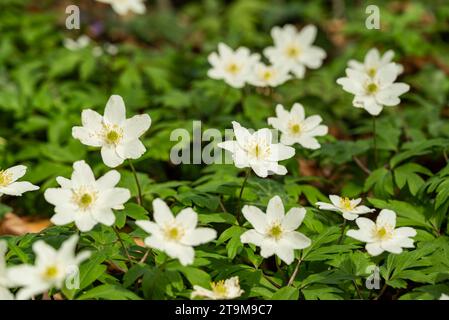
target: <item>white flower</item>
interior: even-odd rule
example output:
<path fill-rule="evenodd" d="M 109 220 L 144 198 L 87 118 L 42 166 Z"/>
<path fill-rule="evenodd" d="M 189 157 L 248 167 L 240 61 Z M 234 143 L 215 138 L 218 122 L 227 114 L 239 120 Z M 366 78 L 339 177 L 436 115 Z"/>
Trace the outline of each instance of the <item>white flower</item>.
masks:
<path fill-rule="evenodd" d="M 443 293 L 439 299 L 440 300 L 449 300 L 449 295 L 447 295 Z"/>
<path fill-rule="evenodd" d="M 294 259 L 294 249 L 303 249 L 311 245 L 311 240 L 302 233 L 295 231 L 301 224 L 307 211 L 303 208 L 291 208 L 285 216 L 285 210 L 281 198 L 275 195 L 268 203 L 266 214 L 257 207 L 245 205 L 242 210 L 243 215 L 251 224 L 254 228 L 243 233 L 239 239 L 244 243 L 251 243 L 257 246 L 261 247 L 261 256 L 267 258 L 275 254 L 287 264 L 291 264 Z"/>
<path fill-rule="evenodd" d="M 7 248 L 7 242 L 1 239 L 0 244 L 0 301 L 3 300 L 14 300 L 14 296 L 13 295 L 9 290 L 8 288 L 10 284 L 10 282 L 8 279 L 5 258 L 5 256 Z"/>
<path fill-rule="evenodd" d="M 275 174 L 284 175 L 288 172 L 285 166 L 279 165 L 278 161 L 284 160 L 293 157 L 295 153 L 295 149 L 280 143 L 276 144 L 272 143 L 272 134 L 270 130 L 266 128 L 258 130 L 252 134 L 245 128 L 241 126 L 237 121 L 232 121 L 233 128 L 236 139 L 222 142 L 217 145 L 222 148 L 232 153 L 233 160 L 237 168 L 242 168 L 251 167 L 258 176 L 262 177 L 266 177 L 270 174 Z"/>
<path fill-rule="evenodd" d="M 254 66 L 252 74 L 249 77 L 248 82 L 252 85 L 259 87 L 275 87 L 280 85 L 284 83 L 292 77 L 288 74 L 289 70 L 287 68 L 280 65 L 274 65 L 268 66 L 263 63 L 259 62 Z"/>
<path fill-rule="evenodd" d="M 351 221 L 356 219 L 359 215 L 364 214 L 375 211 L 375 209 L 371 209 L 363 205 L 359 205 L 362 199 L 361 198 L 355 199 L 350 199 L 346 197 L 340 197 L 336 195 L 330 195 L 329 197 L 332 203 L 317 202 L 316 205 L 318 205 L 320 210 L 326 210 L 340 212 L 342 213 L 344 218 Z"/>
<path fill-rule="evenodd" d="M 100 178 L 97 181 L 91 169 L 83 160 L 75 162 L 73 166 L 74 170 L 70 180 L 63 177 L 57 177 L 56 180 L 62 188 L 50 188 L 45 191 L 44 196 L 47 201 L 55 206 L 55 214 L 50 220 L 56 225 L 63 225 L 74 222 L 80 231 L 89 231 L 98 223 L 111 226 L 115 223 L 115 216 L 112 209 L 120 210 L 124 208 L 123 204 L 128 201 L 130 197 L 130 193 L 128 189 L 115 187 L 120 179 L 120 175 L 115 169 L 108 172 Z"/>
<path fill-rule="evenodd" d="M 369 50 L 364 59 L 363 63 L 355 60 L 350 60 L 347 65 L 354 70 L 366 73 L 368 76 L 373 77 L 375 76 L 380 68 L 385 66 L 388 64 L 393 62 L 394 52 L 391 50 L 386 51 L 382 57 L 379 52 L 376 48 L 371 48 L 373 49 Z M 393 63 L 396 67 L 397 75 L 401 74 L 403 72 L 403 68 L 401 64 Z"/>
<path fill-rule="evenodd" d="M 230 47 L 223 43 L 219 43 L 218 48 L 218 55 L 215 51 L 208 56 L 208 60 L 212 67 L 212 68 L 208 70 L 208 76 L 213 79 L 222 79 L 229 85 L 235 88 L 242 88 L 251 76 L 254 66 L 260 59 L 260 54 L 251 54 L 249 48 L 241 47 L 234 51 Z"/>
<path fill-rule="evenodd" d="M 101 153 L 103 161 L 108 167 L 115 167 L 121 164 L 127 159 L 137 159 L 146 151 L 145 147 L 138 138 L 147 131 L 151 124 L 151 118 L 148 114 L 136 115 L 129 119 L 126 119 L 126 111 L 124 102 L 121 96 L 117 95 L 112 95 L 107 102 L 103 116 L 92 110 L 88 109 L 82 112 L 82 127 L 77 126 L 73 127 L 72 132 L 73 137 L 80 140 L 85 145 L 97 147 L 101 147 Z"/>
<path fill-rule="evenodd" d="M 202 297 L 214 300 L 219 300 L 232 299 L 240 297 L 244 292 L 240 287 L 238 275 L 234 277 L 216 282 L 212 282 L 210 285 L 212 290 L 206 289 L 197 285 L 193 286 L 194 290 L 191 295 L 192 299 L 196 297 Z"/>
<path fill-rule="evenodd" d="M 39 187 L 34 185 L 29 182 L 25 181 L 21 181 L 17 182 L 17 180 L 24 176 L 26 172 L 27 167 L 23 165 L 19 165 L 12 167 L 5 170 L 0 170 L 0 198 L 4 194 L 14 196 L 20 196 L 24 193 L 30 191 L 34 191 L 39 189 Z"/>
<path fill-rule="evenodd" d="M 74 39 L 68 38 L 64 39 L 64 45 L 68 50 L 75 51 L 82 49 L 86 47 L 90 44 L 91 39 L 87 36 L 86 35 L 82 35 L 75 40 Z"/>
<path fill-rule="evenodd" d="M 99 2 L 110 4 L 115 12 L 120 15 L 125 15 L 129 12 L 133 12 L 139 14 L 143 14 L 146 12 L 146 8 L 143 2 L 145 0 L 96 0 Z"/>
<path fill-rule="evenodd" d="M 90 256 L 90 252 L 84 251 L 75 256 L 75 251 L 78 239 L 76 234 L 65 241 L 61 246 L 59 250 L 55 249 L 41 240 L 35 242 L 32 247 L 36 257 L 34 265 L 25 264 L 11 267 L 7 271 L 8 277 L 11 282 L 11 286 L 23 288 L 18 291 L 16 297 L 19 300 L 23 300 L 30 299 L 32 296 L 43 293 L 52 288 L 60 289 L 67 277 L 77 271 L 79 264 Z"/>
<path fill-rule="evenodd" d="M 349 68 L 346 69 L 346 73 L 347 77 L 337 79 L 337 83 L 341 85 L 344 90 L 355 95 L 353 102 L 354 107 L 363 108 L 372 115 L 376 116 L 381 112 L 384 106 L 397 106 L 400 102 L 399 96 L 405 93 L 410 89 L 409 85 L 400 82 L 395 83 L 398 73 L 397 67 L 395 63 L 390 63 L 378 69 L 374 77 L 370 77 L 367 73 Z"/>
<path fill-rule="evenodd" d="M 320 125 L 322 118 L 317 115 L 305 118 L 304 107 L 299 103 L 295 103 L 290 112 L 286 111 L 282 105 L 278 104 L 276 107 L 276 117 L 272 117 L 268 118 L 268 124 L 269 124 L 282 133 L 281 138 L 281 143 L 288 145 L 292 145 L 296 143 L 300 144 L 303 147 L 309 149 L 317 149 L 321 146 L 315 137 L 316 136 L 321 136 L 326 135 L 328 131 L 328 127 L 324 125 Z"/>
<path fill-rule="evenodd" d="M 192 208 L 186 208 L 180 211 L 175 217 L 165 202 L 160 199 L 154 199 L 153 204 L 154 218 L 155 222 L 142 220 L 136 221 L 136 224 L 151 235 L 144 240 L 145 245 L 162 251 L 172 258 L 177 258 L 183 266 L 193 264 L 195 253 L 193 247 L 214 240 L 217 235 L 216 230 L 209 228 L 197 228 L 197 214 Z"/>
<path fill-rule="evenodd" d="M 410 227 L 395 228 L 396 224 L 396 214 L 393 210 L 383 209 L 378 216 L 375 223 L 371 220 L 366 218 L 357 218 L 356 223 L 360 229 L 358 230 L 351 229 L 346 233 L 348 236 L 363 242 L 367 243 L 365 247 L 368 253 L 373 256 L 376 256 L 385 251 L 397 254 L 399 254 L 403 251 L 402 248 L 414 248 L 413 239 L 409 238 L 416 236 L 416 230 Z"/>
<path fill-rule="evenodd" d="M 272 64 L 285 66 L 290 71 L 298 78 L 303 78 L 305 74 L 306 68 L 315 69 L 319 68 L 326 56 L 326 52 L 321 48 L 312 45 L 315 40 L 317 32 L 317 28 L 312 25 L 305 26 L 299 33 L 293 25 L 286 25 L 282 28 L 275 26 L 270 32 L 274 42 L 274 46 L 268 47 L 264 50 L 264 55 L 269 59 Z"/>

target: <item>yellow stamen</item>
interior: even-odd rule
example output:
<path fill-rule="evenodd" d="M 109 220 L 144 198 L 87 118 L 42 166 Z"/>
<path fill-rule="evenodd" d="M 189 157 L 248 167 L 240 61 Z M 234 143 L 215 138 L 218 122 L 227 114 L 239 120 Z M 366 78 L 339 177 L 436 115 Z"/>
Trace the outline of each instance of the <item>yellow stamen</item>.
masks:
<path fill-rule="evenodd" d="M 58 275 L 59 271 L 57 267 L 53 265 L 46 268 L 42 275 L 43 277 L 44 278 L 48 280 L 54 279 Z"/>
<path fill-rule="evenodd" d="M 378 86 L 374 83 L 370 83 L 366 88 L 366 89 L 369 94 L 373 94 L 377 92 L 378 90 Z"/>
<path fill-rule="evenodd" d="M 297 58 L 301 51 L 300 48 L 299 48 L 295 46 L 291 46 L 287 48 L 286 52 L 287 56 L 291 58 Z"/>
<path fill-rule="evenodd" d="M 235 75 L 236 74 L 240 71 L 240 67 L 235 63 L 230 63 L 227 67 L 227 71 L 230 73 Z"/>
<path fill-rule="evenodd" d="M 164 233 L 165 237 L 169 240 L 179 241 L 183 236 L 184 235 L 184 231 L 180 228 L 175 226 L 170 226 L 172 227 L 167 227 L 164 231 Z"/>
<path fill-rule="evenodd" d="M 9 172 L 6 170 L 0 170 L 0 187 L 5 187 L 9 185 L 12 181 L 13 180 L 13 176 L 11 172 Z"/>
<path fill-rule="evenodd" d="M 348 211 L 354 210 L 352 209 L 354 208 L 353 205 L 351 203 L 350 199 L 346 197 L 340 199 L 340 207 Z"/>
<path fill-rule="evenodd" d="M 220 280 L 220 281 L 214 283 L 213 281 L 211 284 L 212 291 L 218 296 L 221 297 L 226 297 L 227 293 L 227 289 L 225 285 L 225 281 L 224 280 Z"/>
<path fill-rule="evenodd" d="M 369 68 L 367 72 L 370 77 L 374 77 L 375 76 L 377 71 L 376 68 Z"/>
<path fill-rule="evenodd" d="M 273 238 L 277 240 L 279 240 L 281 238 L 283 231 L 280 225 L 278 224 L 273 224 L 268 231 L 268 235 Z"/>

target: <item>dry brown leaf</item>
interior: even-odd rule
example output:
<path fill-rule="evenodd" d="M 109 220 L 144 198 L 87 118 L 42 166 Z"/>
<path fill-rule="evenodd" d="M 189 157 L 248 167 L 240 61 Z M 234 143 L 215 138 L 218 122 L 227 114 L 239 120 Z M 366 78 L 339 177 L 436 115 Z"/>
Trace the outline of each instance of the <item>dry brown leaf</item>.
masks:
<path fill-rule="evenodd" d="M 46 228 L 52 224 L 49 219 L 36 218 L 26 217 L 20 217 L 12 213 L 7 213 L 1 221 L 0 219 L 0 235 L 21 235 L 29 233 L 38 233 Z"/>

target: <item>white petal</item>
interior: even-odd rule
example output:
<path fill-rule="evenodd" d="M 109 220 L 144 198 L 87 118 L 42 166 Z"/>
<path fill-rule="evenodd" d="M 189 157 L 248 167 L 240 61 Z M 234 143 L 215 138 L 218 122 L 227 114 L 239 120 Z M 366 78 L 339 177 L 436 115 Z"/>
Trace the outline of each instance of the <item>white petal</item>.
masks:
<path fill-rule="evenodd" d="M 284 145 L 284 144 L 279 143 L 277 144 L 273 144 L 269 147 L 271 152 L 269 158 L 270 161 L 280 161 L 288 159 L 294 156 L 295 154 L 295 149 L 292 147 Z"/>
<path fill-rule="evenodd" d="M 126 117 L 126 111 L 124 102 L 122 97 L 118 95 L 112 95 L 109 99 L 106 105 L 104 113 L 104 120 L 111 124 L 120 124 L 125 121 Z"/>
<path fill-rule="evenodd" d="M 80 140 L 81 143 L 85 145 L 96 147 L 100 147 L 103 145 L 103 141 L 100 139 L 98 135 L 90 131 L 84 127 L 80 127 L 76 126 L 72 128 L 72 134 L 73 138 Z"/>
<path fill-rule="evenodd" d="M 155 223 L 150 221 L 142 220 L 138 220 L 137 222 L 136 220 L 136 225 L 137 225 L 141 228 L 148 233 L 152 234 L 157 233 L 160 231 L 160 227 Z"/>
<path fill-rule="evenodd" d="M 287 246 L 279 245 L 275 250 L 276 255 L 283 261 L 288 265 L 292 263 L 294 259 L 294 251 L 291 247 Z"/>
<path fill-rule="evenodd" d="M 114 168 L 118 166 L 124 162 L 124 158 L 121 158 L 117 153 L 115 148 L 111 146 L 103 146 L 101 149 L 101 154 L 103 162 L 109 167 Z"/>
<path fill-rule="evenodd" d="M 120 180 L 120 174 L 118 171 L 114 170 L 110 170 L 96 181 L 97 185 L 99 189 L 107 189 L 115 187 L 119 182 Z"/>
<path fill-rule="evenodd" d="M 410 227 L 401 227 L 396 229 L 395 228 L 394 232 L 396 236 L 405 237 L 413 237 L 417 234 L 415 229 Z"/>
<path fill-rule="evenodd" d="M 258 232 L 263 233 L 264 233 L 266 228 L 267 228 L 267 216 L 258 208 L 254 206 L 245 205 L 242 209 L 242 212 L 244 216 Z"/>
<path fill-rule="evenodd" d="M 289 246 L 290 246 L 294 249 L 303 249 L 310 246 L 312 242 L 311 241 L 308 237 L 303 234 L 302 233 L 293 231 L 294 232 L 290 232 L 286 233 L 284 237 L 285 241 L 287 241 Z"/>
<path fill-rule="evenodd" d="M 145 153 L 146 149 L 142 142 L 140 140 L 136 139 L 135 140 L 124 142 L 118 145 L 116 149 L 116 152 L 120 158 L 127 159 L 137 159 L 139 158 Z"/>
<path fill-rule="evenodd" d="M 283 203 L 280 197 L 276 195 L 269 200 L 266 211 L 266 218 L 268 222 L 268 223 L 276 221 L 277 222 L 281 222 L 283 219 L 285 215 L 285 211 Z"/>
<path fill-rule="evenodd" d="M 195 246 L 212 241 L 212 240 L 216 239 L 217 233 L 214 229 L 210 228 L 198 228 L 193 230 L 192 230 L 182 238 L 181 242 L 186 245 L 191 246 Z"/>
<path fill-rule="evenodd" d="M 384 250 L 385 249 L 382 249 L 378 243 L 367 243 L 365 247 L 368 253 L 372 256 L 376 256 L 381 254 Z"/>
<path fill-rule="evenodd" d="M 20 196 L 24 193 L 30 191 L 34 191 L 39 189 L 39 187 L 34 185 L 29 182 L 23 181 L 19 181 L 21 182 L 14 182 L 9 185 L 5 187 L 0 188 L 0 192 L 4 194 L 15 196 Z"/>
<path fill-rule="evenodd" d="M 392 228 L 395 228 L 396 224 L 396 214 L 394 211 L 387 209 L 383 209 L 379 214 L 376 220 L 377 227 L 378 226 L 386 226 L 386 225 Z"/>
<path fill-rule="evenodd" d="M 128 140 L 134 140 L 138 138 L 143 134 L 150 128 L 151 124 L 151 119 L 149 115 L 147 114 L 141 114 L 143 115 L 138 115 L 134 116 L 131 118 L 126 120 L 123 127 L 125 139 Z"/>
<path fill-rule="evenodd" d="M 263 242 L 264 236 L 260 233 L 255 230 L 254 228 L 243 233 L 240 237 L 240 241 L 243 243 L 249 243 L 253 244 L 257 246 L 261 246 Z"/>
<path fill-rule="evenodd" d="M 92 230 L 97 223 L 99 223 L 89 214 L 85 214 L 84 213 L 77 215 L 77 217 L 75 219 L 75 224 L 78 228 L 80 231 L 85 232 Z"/>
<path fill-rule="evenodd" d="M 73 165 L 74 171 L 73 171 L 71 179 L 74 186 L 76 187 L 94 184 L 95 182 L 95 177 L 90 166 L 83 160 L 79 161 L 76 161 Z"/>
<path fill-rule="evenodd" d="M 196 212 L 191 208 L 185 208 L 178 213 L 175 218 L 177 223 L 181 224 L 185 229 L 189 230 L 193 230 L 197 226 L 198 216 Z"/>
<path fill-rule="evenodd" d="M 16 165 L 18 166 L 14 166 L 5 170 L 6 173 L 11 175 L 11 178 L 13 182 L 19 179 L 25 175 L 27 168 L 26 166 L 22 165 Z"/>
<path fill-rule="evenodd" d="M 287 213 L 282 222 L 282 228 L 287 231 L 292 231 L 297 229 L 301 224 L 305 217 L 306 213 L 306 209 L 302 208 L 291 208 Z"/>
<path fill-rule="evenodd" d="M 45 191 L 44 196 L 45 200 L 51 204 L 56 205 L 54 206 L 63 205 L 71 201 L 73 194 L 71 190 L 59 188 L 50 188 Z"/>
<path fill-rule="evenodd" d="M 115 222 L 115 216 L 112 210 L 108 208 L 104 208 L 104 209 L 94 211 L 92 214 L 93 218 L 100 223 L 105 225 L 108 226 L 112 226 Z"/>
<path fill-rule="evenodd" d="M 156 223 L 161 226 L 171 223 L 175 220 L 172 213 L 170 209 L 164 201 L 158 198 L 154 200 L 153 201 L 153 216 Z"/>
<path fill-rule="evenodd" d="M 358 218 L 358 214 L 356 214 L 346 211 L 342 211 L 344 219 L 351 221 L 356 220 L 354 219 Z"/>
<path fill-rule="evenodd" d="M 98 113 L 97 112 L 90 109 L 86 109 L 84 110 L 83 110 L 81 115 L 82 121 L 82 126 L 87 130 L 93 133 L 93 132 L 97 132 L 102 129 L 103 123 L 103 117 Z"/>
<path fill-rule="evenodd" d="M 299 103 L 294 103 L 290 112 L 290 113 L 296 117 L 297 117 L 298 120 L 303 121 L 305 117 L 304 107 Z"/>

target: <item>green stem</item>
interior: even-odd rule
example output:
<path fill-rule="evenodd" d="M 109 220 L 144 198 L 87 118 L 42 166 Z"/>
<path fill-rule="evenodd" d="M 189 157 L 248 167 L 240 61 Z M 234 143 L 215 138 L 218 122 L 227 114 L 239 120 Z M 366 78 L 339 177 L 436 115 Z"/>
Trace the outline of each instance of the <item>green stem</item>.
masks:
<path fill-rule="evenodd" d="M 374 162 L 377 169 L 378 163 L 377 144 L 377 140 L 376 125 L 376 117 L 374 116 L 372 117 L 373 121 L 373 139 L 374 157 Z"/>
<path fill-rule="evenodd" d="M 387 283 L 385 283 L 381 290 L 379 294 L 374 300 L 379 300 L 379 299 L 383 294 L 387 288 Z"/>
<path fill-rule="evenodd" d="M 130 264 L 134 263 L 133 262 L 128 250 L 125 245 L 120 235 L 119 231 L 116 226 L 113 226 L 112 228 L 116 234 L 119 241 L 125 253 Z"/>
<path fill-rule="evenodd" d="M 140 184 L 138 178 L 137 173 L 133 164 L 132 165 L 132 161 L 129 159 L 128 158 L 128 162 L 132 171 L 137 187 L 138 194 L 136 198 L 137 200 L 138 205 L 142 205 L 142 194 Z"/>
<path fill-rule="evenodd" d="M 300 265 L 302 261 L 301 259 L 298 259 L 298 262 L 289 280 L 287 284 L 287 286 L 291 286 L 293 283 L 296 277 L 299 270 Z"/>
<path fill-rule="evenodd" d="M 342 244 L 341 243 L 344 238 L 345 233 L 345 229 L 347 221 L 345 218 L 344 221 L 342 225 L 341 232 L 341 234 L 338 241 L 338 244 Z"/>
<path fill-rule="evenodd" d="M 237 204 L 237 220 L 239 223 L 240 219 L 240 213 L 241 209 L 240 206 L 241 200 L 245 186 L 246 186 L 246 184 L 251 172 L 251 168 L 247 168 L 246 173 L 245 171 L 245 176 L 244 180 L 240 189 L 239 196 Z"/>

